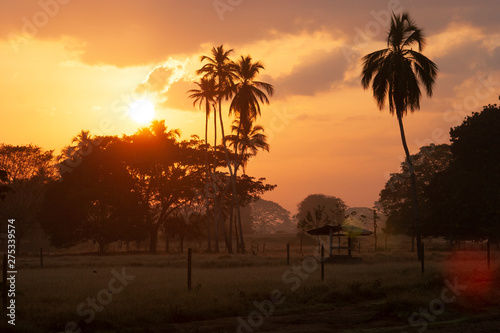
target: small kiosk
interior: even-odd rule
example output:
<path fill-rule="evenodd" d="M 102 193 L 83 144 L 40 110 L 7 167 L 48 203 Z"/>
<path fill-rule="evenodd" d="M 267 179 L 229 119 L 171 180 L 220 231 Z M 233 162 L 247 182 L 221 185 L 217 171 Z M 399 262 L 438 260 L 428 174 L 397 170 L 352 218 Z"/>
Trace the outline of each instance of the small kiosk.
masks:
<path fill-rule="evenodd" d="M 318 236 L 323 235 L 327 235 L 329 238 L 329 251 L 328 249 L 329 258 L 334 261 L 357 261 L 351 259 L 358 259 L 359 262 L 361 258 L 352 258 L 352 239 L 359 236 L 368 236 L 374 233 L 373 232 L 365 229 L 350 225 L 325 225 L 325 226 L 307 231 L 308 234 Z M 341 249 L 347 249 L 349 254 L 345 255 L 333 255 L 333 249 L 338 249 L 339 254 Z M 348 241 L 347 247 L 340 246 L 340 237 L 347 237 Z M 333 240 L 334 235 L 338 238 L 338 244 L 334 247 Z"/>

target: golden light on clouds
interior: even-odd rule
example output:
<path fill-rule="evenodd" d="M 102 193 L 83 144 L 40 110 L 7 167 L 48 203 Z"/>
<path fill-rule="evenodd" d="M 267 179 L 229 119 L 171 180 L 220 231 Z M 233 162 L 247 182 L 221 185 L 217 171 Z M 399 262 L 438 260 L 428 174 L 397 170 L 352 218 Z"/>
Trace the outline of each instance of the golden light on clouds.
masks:
<path fill-rule="evenodd" d="M 269 106 L 262 106 L 262 117 L 256 122 L 264 127 L 271 141 L 271 152 L 258 155 L 248 165 L 248 172 L 278 184 L 278 188 L 265 196 L 293 210 L 296 203 L 309 194 L 318 192 L 339 196 L 352 206 L 371 206 L 386 180 L 386 174 L 398 170 L 402 152 L 396 120 L 385 111 L 379 111 L 370 92 L 362 89 L 360 83 L 360 56 L 386 46 L 385 25 L 372 14 L 387 11 L 388 2 L 323 2 L 315 4 L 297 1 L 247 2 L 225 13 L 222 21 L 209 1 L 193 7 L 181 2 L 101 2 L 68 2 L 15 51 L 9 36 L 22 33 L 24 18 L 29 20 L 42 9 L 37 2 L 3 2 L 4 10 L 0 11 L 0 67 L 3 78 L 0 82 L 2 119 L 0 130 L 3 142 L 13 144 L 35 144 L 58 151 L 83 129 L 95 135 L 112 135 L 131 134 L 144 125 L 137 122 L 152 119 L 150 106 L 132 119 L 130 105 L 145 98 L 153 104 L 155 119 L 165 119 L 168 128 L 180 128 L 184 139 L 193 134 L 204 136 L 204 112 L 193 106 L 186 92 L 195 87 L 196 70 L 201 67 L 200 57 L 219 45 L 234 49 L 233 59 L 248 55 L 265 66 L 260 79 L 273 84 L 276 91 Z M 500 84 L 500 40 L 497 2 L 478 4 L 460 0 L 446 5 L 438 3 L 399 2 L 399 6 L 409 11 L 428 37 L 424 53 L 441 67 L 433 98 L 422 100 L 422 110 L 404 119 L 411 151 L 432 140 L 445 141 L 449 129 L 466 114 L 497 100 Z M 224 103 L 224 120 L 228 134 L 231 121 Z M 367 39 L 359 33 L 379 25 Z"/>

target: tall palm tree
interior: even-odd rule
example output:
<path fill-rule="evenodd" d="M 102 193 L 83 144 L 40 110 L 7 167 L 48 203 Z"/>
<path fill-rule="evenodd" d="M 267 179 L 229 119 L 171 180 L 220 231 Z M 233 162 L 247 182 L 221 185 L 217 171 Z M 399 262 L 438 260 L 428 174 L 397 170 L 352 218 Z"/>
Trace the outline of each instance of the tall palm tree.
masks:
<path fill-rule="evenodd" d="M 232 141 L 234 150 L 236 156 L 240 156 L 239 145 L 245 142 L 252 129 L 252 123 L 261 113 L 260 103 L 269 104 L 268 96 L 272 96 L 274 92 L 274 88 L 271 84 L 255 80 L 264 66 L 258 61 L 254 63 L 250 56 L 245 57 L 241 56 L 234 69 L 235 77 L 234 97 L 230 106 L 230 115 L 235 114 L 239 119 L 236 131 L 233 129 L 236 134 L 236 140 Z M 241 217 L 239 204 L 237 202 L 237 216 L 239 228 L 239 240 L 244 253 L 244 243 L 241 222 Z M 240 166 L 236 162 L 233 178 L 233 183 L 236 184 L 237 171 Z M 263 130 L 261 126 L 257 131 Z M 237 158 L 237 160 L 245 161 Z"/>
<path fill-rule="evenodd" d="M 236 197 L 236 187 L 233 178 L 233 172 L 225 140 L 224 127 L 222 115 L 222 100 L 229 100 L 233 94 L 234 81 L 235 77 L 234 72 L 235 66 L 234 62 L 228 57 L 233 51 L 233 49 L 227 50 L 226 51 L 222 45 L 211 49 L 212 56 L 202 56 L 201 61 L 206 63 L 196 72 L 199 74 L 203 74 L 203 77 L 210 80 L 214 80 L 215 83 L 220 125 L 222 137 L 222 141 L 227 162 L 227 166 L 230 174 L 230 182 L 232 183 L 233 191 L 233 196 Z M 217 202 L 215 205 L 216 214 L 215 212 L 216 217 L 221 215 L 220 209 L 217 209 Z M 215 251 L 218 252 L 218 245 L 216 241 L 215 247 Z M 225 232 L 224 221 L 223 219 L 223 232 Z M 215 225 L 218 223 L 218 218 L 216 218 Z M 216 166 L 214 162 L 214 175 Z M 228 248 L 229 253 L 232 250 Z M 221 198 L 225 198 L 223 194 Z M 229 247 L 229 243 L 225 245 Z"/>
<path fill-rule="evenodd" d="M 208 122 L 210 113 L 212 106 L 216 104 L 215 97 L 216 89 L 214 80 L 202 76 L 200 82 L 194 82 L 197 84 L 199 89 L 192 89 L 187 92 L 192 94 L 188 96 L 193 99 L 193 105 L 199 104 L 199 108 L 201 109 L 204 102 L 205 104 L 206 119 L 205 124 L 205 158 L 206 168 L 207 186 L 210 181 L 208 155 Z M 208 251 L 211 252 L 211 242 L 210 219 L 208 218 L 209 206 L 208 192 L 205 195 L 205 205 L 207 217 L 207 229 Z M 215 141 L 214 147 L 216 146 L 217 134 L 215 126 Z M 214 111 L 215 124 L 216 126 L 216 115 Z"/>
<path fill-rule="evenodd" d="M 425 39 L 421 29 L 415 23 L 406 12 L 398 16 L 393 13 L 391 24 L 387 39 L 387 48 L 365 55 L 363 60 L 361 84 L 365 90 L 372 84 L 373 95 L 379 108 L 383 109 L 387 98 L 390 113 L 395 114 L 398 120 L 401 138 L 411 177 L 412 197 L 414 217 L 414 227 L 417 240 L 418 258 L 421 259 L 421 240 L 419 215 L 417 198 L 415 173 L 406 141 L 403 123 L 403 116 L 407 115 L 408 110 L 412 112 L 420 109 L 420 99 L 421 95 L 420 84 L 424 86 L 427 94 L 431 98 L 438 70 L 437 65 L 421 53 L 425 43 Z M 412 49 L 414 44 L 418 45 L 418 52 Z"/>

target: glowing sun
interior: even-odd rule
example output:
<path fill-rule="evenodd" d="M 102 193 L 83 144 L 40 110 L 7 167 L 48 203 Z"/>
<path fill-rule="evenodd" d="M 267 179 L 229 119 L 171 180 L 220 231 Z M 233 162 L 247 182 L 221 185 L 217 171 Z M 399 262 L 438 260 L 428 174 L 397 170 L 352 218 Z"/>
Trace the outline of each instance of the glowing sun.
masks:
<path fill-rule="evenodd" d="M 140 99 L 131 104 L 129 108 L 129 114 L 132 119 L 138 123 L 149 123 L 153 119 L 155 115 L 155 111 L 154 106 L 149 100 L 145 99 Z"/>

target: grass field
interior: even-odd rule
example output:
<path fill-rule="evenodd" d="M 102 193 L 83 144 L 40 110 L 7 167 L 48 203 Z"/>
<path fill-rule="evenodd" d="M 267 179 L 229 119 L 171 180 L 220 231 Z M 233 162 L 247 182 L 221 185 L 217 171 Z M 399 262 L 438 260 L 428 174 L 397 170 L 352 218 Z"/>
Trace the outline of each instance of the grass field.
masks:
<path fill-rule="evenodd" d="M 307 241 L 302 253 L 298 251 L 297 240 L 294 235 L 274 235 L 263 237 L 254 236 L 247 239 L 248 247 L 253 242 L 253 254 L 205 254 L 193 249 L 192 291 L 187 290 L 187 254 L 128 254 L 101 256 L 78 254 L 65 255 L 55 254 L 44 258 L 44 267 L 40 268 L 39 257 L 18 257 L 17 267 L 16 328 L 2 321 L 1 332 L 79 332 L 166 332 L 232 332 L 263 331 L 279 331 L 277 327 L 287 325 L 304 326 L 304 331 L 321 331 L 319 325 L 341 329 L 357 328 L 383 331 L 398 327 L 415 332 L 425 324 L 430 327 L 448 322 L 456 326 L 456 321 L 487 314 L 498 310 L 500 305 L 498 251 L 492 251 L 492 267 L 488 270 L 486 264 L 486 254 L 477 244 L 464 250 L 450 252 L 444 242 L 427 242 L 426 269 L 423 275 L 406 238 L 393 239 L 389 251 L 375 253 L 369 241 L 361 244 L 361 252 L 355 251 L 352 255 L 364 257 L 361 264 L 325 264 L 325 279 L 321 282 L 320 261 L 314 257 L 314 240 Z M 286 242 L 291 244 L 291 266 L 286 265 Z M 427 307 L 428 319 L 422 313 L 413 318 L 414 327 L 408 322 L 412 315 Z M 450 285 L 460 286 L 453 294 Z"/>

